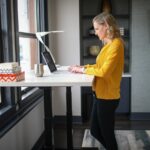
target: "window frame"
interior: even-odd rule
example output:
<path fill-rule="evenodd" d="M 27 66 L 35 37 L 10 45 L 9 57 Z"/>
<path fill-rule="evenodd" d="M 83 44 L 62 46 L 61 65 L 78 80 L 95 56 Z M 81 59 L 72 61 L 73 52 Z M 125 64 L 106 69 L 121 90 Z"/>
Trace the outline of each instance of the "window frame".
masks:
<path fill-rule="evenodd" d="M 14 55 L 13 50 L 12 52 L 13 47 L 12 30 L 12 25 L 11 8 L 11 0 L 7 1 L 8 0 L 1 0 L 0 3 L 0 12 L 1 18 L 0 16 L 1 22 L 1 32 L 2 32 L 0 36 L 1 36 L 1 59 L 0 61 L 3 62 L 8 62 L 13 61 Z M 1 87 L 1 91 L 2 103 L 0 110 L 0 127 L 3 127 L 7 121 L 5 121 L 10 119 L 10 115 L 15 113 L 16 111 L 15 93 L 15 89 L 10 87 Z"/>
<path fill-rule="evenodd" d="M 47 11 L 47 0 L 36 0 L 36 6 L 37 28 L 37 32 L 44 31 L 48 30 L 48 18 L 46 17 Z M 16 58 L 18 62 L 20 61 L 19 56 L 19 37 L 27 38 L 32 39 L 36 39 L 36 35 L 34 33 L 26 32 L 19 32 L 18 14 L 18 6 L 17 1 L 19 0 L 13 0 L 15 1 L 14 4 L 13 9 L 14 7 L 14 16 L 15 32 L 15 36 L 16 54 Z M 31 92 L 34 88 L 35 87 L 28 87 L 24 90 L 21 90 L 21 87 L 18 87 L 17 89 L 18 97 L 18 101 L 20 109 L 23 109 L 28 106 L 28 103 L 31 103 L 31 98 L 33 94 L 34 96 L 34 92 L 29 96 L 25 98 L 23 98 L 26 94 Z M 41 54 L 41 50 L 42 52 L 44 47 L 43 47 L 40 42 L 38 46 Z M 43 39 L 46 43 L 47 45 L 48 43 L 48 37 L 47 37 Z M 44 62 L 40 54 L 39 58 L 40 62 Z M 40 94 L 42 93 L 39 92 L 39 93 Z M 36 93 L 37 94 L 38 94 L 38 92 Z M 38 90 L 40 91 L 40 89 Z"/>
<path fill-rule="evenodd" d="M 2 48 L 3 50 L 2 43 L 2 34 L 1 21 L 1 10 L 0 13 L 0 62 L 2 62 Z M 1 108 L 3 104 L 2 97 L 3 93 L 2 95 L 3 91 L 2 93 L 2 88 L 0 86 L 0 108 Z"/>
<path fill-rule="evenodd" d="M 26 96 L 24 100 L 21 99 L 22 95 L 26 94 L 35 88 L 31 87 L 21 91 L 21 87 L 15 88 L 17 87 L 0 87 L 1 88 L 2 96 L 2 102 L 0 106 L 0 137 L 1 137 L 13 126 L 27 113 L 40 101 L 42 101 L 40 99 L 43 95 L 43 90 L 40 88 L 36 89 L 30 96 Z M 19 36 L 25 36 L 26 38 L 26 33 L 21 32 L 17 32 L 18 30 L 18 17 L 16 9 L 17 5 L 17 0 L 11 1 L 13 0 L 1 0 L 0 3 L 0 32 L 3 32 L 0 36 L 0 50 L 1 48 L 0 55 L 0 62 L 5 62 L 18 61 L 19 63 Z M 42 24 L 36 23 L 39 24 L 39 31 L 43 31 L 48 29 L 48 19 L 46 15 L 47 13 L 47 7 L 48 1 L 46 0 L 36 0 L 37 2 L 37 6 L 38 14 L 39 12 L 38 18 L 42 16 L 43 17 L 37 20 L 42 22 L 40 23 Z M 35 39 L 35 34 L 28 34 L 29 37 L 34 37 Z M 45 39 L 47 46 L 48 44 L 48 37 L 46 37 Z M 42 52 L 43 48 L 40 44 L 40 52 L 41 50 Z M 40 61 L 43 62 L 42 58 L 40 58 Z M 13 11 L 13 16 L 12 14 Z"/>
<path fill-rule="evenodd" d="M 48 22 L 44 21 L 47 20 L 49 19 L 45 17 L 47 16 L 45 15 L 47 11 L 47 0 L 46 1 L 40 0 L 36 0 L 36 14 L 37 26 L 37 30 L 38 32 L 43 31 L 48 29 Z M 32 39 L 36 39 L 36 35 L 34 33 L 26 32 L 21 32 L 19 31 L 18 14 L 18 6 L 17 1 L 19 0 L 15 0 L 13 8 L 14 8 L 14 12 L 15 16 L 14 18 L 15 24 L 15 34 L 16 32 L 15 36 L 16 42 L 15 41 L 16 49 L 16 54 L 17 58 L 16 56 L 17 61 L 20 61 L 19 56 L 19 37 L 27 38 Z M 21 90 L 21 88 L 17 88 L 18 93 L 20 93 L 19 96 L 19 104 L 21 108 L 23 107 L 27 107 L 25 106 L 29 104 L 27 103 L 32 100 L 29 98 L 22 99 L 22 96 L 26 94 L 32 90 L 33 90 L 34 87 L 28 87 L 24 90 Z M 44 49 L 43 48 L 39 42 L 39 50 L 40 52 Z M 39 59 L 40 61 L 41 63 L 42 61 L 41 55 Z M 32 97 L 32 93 L 30 96 Z M 47 42 L 49 41 L 47 40 L 46 40 Z"/>

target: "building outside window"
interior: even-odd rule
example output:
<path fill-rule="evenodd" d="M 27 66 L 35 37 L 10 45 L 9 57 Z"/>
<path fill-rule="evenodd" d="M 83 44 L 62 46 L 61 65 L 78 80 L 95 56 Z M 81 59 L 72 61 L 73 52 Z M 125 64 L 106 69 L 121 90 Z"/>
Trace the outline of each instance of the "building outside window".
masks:
<path fill-rule="evenodd" d="M 18 0 L 18 23 L 19 33 L 25 33 L 27 34 L 20 35 L 19 38 L 19 49 L 20 55 L 19 53 L 20 59 L 20 64 L 23 69 L 24 70 L 28 70 L 33 69 L 35 63 L 37 63 L 38 57 L 37 53 L 38 49 L 38 44 L 37 40 L 34 36 L 34 35 L 37 31 L 37 11 L 36 6 L 37 6 L 36 2 L 38 1 L 34 0 Z M 32 36 L 34 37 L 31 37 Z"/>
<path fill-rule="evenodd" d="M 37 11 L 36 6 L 37 6 L 36 2 L 38 2 L 35 0 L 18 0 L 18 27 L 19 33 L 24 33 L 23 35 L 19 34 L 19 50 L 20 64 L 23 70 L 29 70 L 33 69 L 35 63 L 37 63 L 38 54 L 37 56 L 38 47 L 37 44 L 38 46 L 37 40 L 34 36 L 34 35 L 37 31 Z M 31 36 L 32 34 L 32 38 Z"/>

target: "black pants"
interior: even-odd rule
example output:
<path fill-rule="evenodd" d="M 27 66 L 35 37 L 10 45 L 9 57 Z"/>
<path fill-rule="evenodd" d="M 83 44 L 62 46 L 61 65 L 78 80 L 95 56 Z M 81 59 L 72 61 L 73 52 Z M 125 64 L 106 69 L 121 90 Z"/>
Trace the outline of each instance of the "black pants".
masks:
<path fill-rule="evenodd" d="M 116 109 L 119 103 L 119 100 L 104 100 L 95 98 L 95 96 L 94 95 L 94 100 L 92 112 L 91 121 L 91 133 L 104 147 L 108 150 L 118 150 L 118 148 L 114 132 L 115 112 Z"/>

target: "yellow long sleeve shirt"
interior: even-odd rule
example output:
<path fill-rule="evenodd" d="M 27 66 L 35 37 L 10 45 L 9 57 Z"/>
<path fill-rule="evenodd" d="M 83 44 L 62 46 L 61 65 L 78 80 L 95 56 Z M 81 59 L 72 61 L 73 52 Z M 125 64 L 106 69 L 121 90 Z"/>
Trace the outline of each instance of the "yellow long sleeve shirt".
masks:
<path fill-rule="evenodd" d="M 95 91 L 97 98 L 102 99 L 111 100 L 120 98 L 120 84 L 122 76 L 124 65 L 124 46 L 123 41 L 119 38 L 115 38 L 112 42 L 105 45 L 101 50 L 99 54 L 96 59 L 96 64 L 92 65 L 85 65 L 85 73 L 90 75 L 94 75 L 94 79 L 92 87 L 92 90 Z"/>

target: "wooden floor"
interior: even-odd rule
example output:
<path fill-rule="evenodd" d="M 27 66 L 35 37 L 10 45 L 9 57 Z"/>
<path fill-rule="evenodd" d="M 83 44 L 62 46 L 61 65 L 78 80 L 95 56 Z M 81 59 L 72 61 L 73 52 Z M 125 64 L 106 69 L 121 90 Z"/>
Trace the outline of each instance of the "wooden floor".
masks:
<path fill-rule="evenodd" d="M 150 121 L 130 121 L 129 119 L 125 118 L 117 118 L 116 121 L 115 125 L 115 129 L 126 130 L 143 130 L 145 129 L 150 130 Z M 63 124 L 57 124 L 54 129 L 55 141 L 55 148 L 58 150 L 65 149 L 66 147 L 67 140 L 66 139 L 66 126 Z M 90 126 L 90 122 L 86 122 L 82 124 L 79 124 L 73 125 L 73 143 L 74 149 L 78 149 L 82 146 L 82 142 L 84 134 L 84 130 L 89 128 Z"/>

